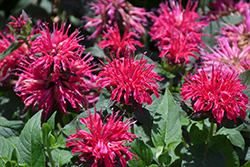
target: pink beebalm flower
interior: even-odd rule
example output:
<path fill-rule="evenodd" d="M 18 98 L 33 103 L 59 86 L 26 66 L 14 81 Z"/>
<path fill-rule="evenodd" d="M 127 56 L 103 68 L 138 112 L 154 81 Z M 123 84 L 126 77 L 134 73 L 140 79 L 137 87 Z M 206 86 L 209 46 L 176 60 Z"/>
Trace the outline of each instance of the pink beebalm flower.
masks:
<path fill-rule="evenodd" d="M 184 36 L 177 31 L 173 31 L 170 38 L 165 38 L 164 41 L 165 45 L 160 45 L 163 46 L 159 48 L 160 52 L 160 56 L 158 57 L 164 57 L 164 61 L 165 59 L 168 63 L 169 64 L 173 65 L 178 64 L 188 64 L 189 60 L 189 56 L 191 56 L 197 59 L 199 58 L 192 52 L 196 52 L 199 53 L 199 50 L 195 47 L 197 47 L 197 44 L 193 43 L 189 43 L 188 40 L 190 34 Z"/>
<path fill-rule="evenodd" d="M 81 55 L 83 50 L 85 50 L 83 46 L 78 43 L 79 41 L 83 40 L 83 36 L 82 38 L 77 38 L 80 32 L 76 29 L 69 37 L 67 34 L 69 30 L 70 26 L 69 25 L 66 31 L 64 33 L 66 24 L 64 23 L 60 29 L 58 29 L 58 24 L 54 25 L 53 31 L 51 34 L 47 25 L 43 25 L 46 26 L 38 32 L 42 36 L 38 36 L 31 44 L 30 52 L 35 62 L 31 65 L 35 68 L 42 69 L 46 70 L 52 68 L 54 74 L 53 76 L 53 80 L 57 80 L 60 75 L 61 72 L 65 72 L 68 70 L 72 71 L 73 69 L 71 61 L 77 60 L 81 59 L 80 55 Z"/>
<path fill-rule="evenodd" d="M 210 66 L 211 66 L 214 64 L 218 65 L 222 64 L 226 64 L 222 67 L 225 68 L 228 70 L 235 70 L 235 68 L 238 72 L 242 72 L 246 70 L 244 66 L 245 66 L 245 61 L 249 61 L 250 59 L 249 57 L 250 53 L 250 46 L 249 46 L 245 49 L 242 52 L 238 47 L 236 40 L 231 47 L 227 39 L 221 39 L 217 41 L 219 45 L 216 48 L 212 49 L 209 46 L 209 48 L 212 52 L 213 53 L 204 52 L 204 54 L 202 56 L 203 62 L 206 67 L 205 69 L 206 71 L 210 69 L 211 70 Z"/>
<path fill-rule="evenodd" d="M 125 54 L 126 55 L 130 55 L 131 50 L 132 52 L 136 50 L 135 46 L 133 45 L 139 45 L 137 46 L 142 47 L 145 45 L 142 45 L 140 41 L 135 40 L 133 37 L 137 37 L 139 35 L 133 32 L 128 32 L 128 29 L 126 29 L 124 34 L 122 38 L 117 24 L 115 22 L 114 28 L 112 27 L 108 27 L 107 29 L 107 33 L 106 33 L 103 35 L 102 36 L 104 40 L 103 40 L 97 45 L 99 46 L 103 49 L 107 47 L 108 48 L 111 50 L 111 53 L 109 54 L 113 55 L 115 52 L 117 57 L 118 57 Z"/>
<path fill-rule="evenodd" d="M 203 18 L 208 21 L 212 21 L 217 20 L 223 16 L 225 16 L 229 15 L 233 13 L 234 14 L 245 14 L 246 10 L 250 7 L 249 3 L 247 3 L 243 0 L 238 1 L 240 2 L 236 2 L 233 0 L 216 0 L 215 2 L 211 2 L 209 5 L 209 6 L 212 10 L 208 12 L 208 14 Z"/>
<path fill-rule="evenodd" d="M 95 3 L 90 3 L 90 5 L 95 12 L 96 18 L 83 17 L 90 20 L 86 23 L 85 28 L 92 27 L 94 26 L 96 28 L 95 32 L 88 38 L 95 38 L 99 36 L 108 26 L 111 27 L 115 24 L 113 23 L 116 22 L 120 25 L 118 26 L 124 26 L 125 30 L 128 26 L 130 31 L 138 32 L 141 36 L 145 34 L 145 30 L 143 26 L 147 25 L 146 13 L 145 9 L 141 8 L 135 7 L 131 4 L 129 2 L 125 2 L 125 0 L 95 0 Z"/>
<path fill-rule="evenodd" d="M 235 25 L 229 25 L 224 23 L 224 26 L 226 27 L 222 27 L 220 31 L 220 36 L 215 37 L 218 39 L 223 38 L 227 39 L 230 43 L 231 46 L 234 41 L 235 41 L 238 43 L 238 47 L 242 50 L 246 49 L 250 44 L 249 36 L 250 34 L 250 12 L 247 8 L 246 13 L 244 16 L 244 21 L 239 23 Z"/>
<path fill-rule="evenodd" d="M 134 99 L 138 104 L 147 103 L 149 106 L 152 102 L 152 99 L 149 93 L 151 90 L 155 94 L 157 98 L 159 98 L 159 94 L 157 89 L 158 85 L 156 84 L 156 80 L 162 80 L 162 78 L 156 73 L 152 71 L 155 65 L 150 64 L 146 64 L 148 60 L 143 60 L 143 56 L 140 60 L 136 60 L 133 58 L 127 56 L 123 58 L 114 59 L 111 63 L 109 59 L 109 64 L 105 65 L 102 61 L 103 67 L 103 71 L 99 72 L 98 77 L 100 78 L 97 84 L 102 88 L 106 87 L 107 88 L 112 90 L 111 99 L 120 102 L 125 102 L 125 104 L 131 104 Z"/>
<path fill-rule="evenodd" d="M 37 110 L 43 109 L 42 117 L 47 117 L 50 113 L 51 110 L 56 109 L 55 107 L 59 107 L 60 111 L 65 114 L 67 113 L 66 109 L 67 103 L 72 104 L 70 105 L 78 111 L 83 107 L 81 106 L 88 107 L 88 99 L 82 94 L 88 90 L 87 85 L 84 77 L 93 78 L 92 73 L 93 69 L 91 68 L 94 66 L 89 63 L 94 58 L 92 57 L 87 58 L 87 55 L 85 58 L 75 61 L 71 61 L 71 71 L 67 71 L 59 75 L 55 81 L 53 78 L 53 71 L 49 68 L 34 68 L 34 63 L 31 63 L 19 70 L 23 73 L 19 74 L 19 79 L 15 87 L 15 90 L 17 93 L 23 100 L 26 106 L 24 107 L 33 106 L 33 111 L 37 105 L 38 106 Z"/>
<path fill-rule="evenodd" d="M 80 154 L 79 156 L 80 160 L 85 162 L 89 160 L 93 160 L 94 161 L 91 167 L 96 167 L 104 165 L 106 167 L 115 167 L 115 164 L 117 161 L 119 159 L 123 167 L 125 167 L 128 160 L 133 159 L 133 156 L 137 158 L 137 156 L 133 154 L 128 150 L 129 146 L 125 146 L 127 141 L 132 142 L 137 136 L 127 131 L 130 129 L 130 125 L 134 123 L 127 120 L 124 122 L 121 121 L 121 115 L 119 118 L 118 116 L 119 111 L 114 114 L 114 111 L 107 119 L 106 125 L 101 119 L 101 114 L 99 115 L 95 110 L 95 115 L 89 114 L 89 117 L 79 119 L 81 123 L 86 125 L 89 130 L 89 132 L 82 130 L 77 130 L 77 134 L 72 134 L 66 139 L 71 141 L 66 144 L 66 147 L 74 146 L 71 153 L 79 152 Z"/>
<path fill-rule="evenodd" d="M 149 14 L 149 16 L 152 20 L 153 21 L 153 25 L 151 28 L 149 33 L 153 40 L 160 41 L 165 38 L 167 38 L 171 37 L 172 31 L 174 29 L 176 29 L 185 35 L 188 34 L 192 34 L 188 40 L 190 42 L 194 43 L 203 44 L 201 37 L 203 34 L 199 31 L 204 29 L 204 26 L 208 26 L 208 22 L 202 21 L 198 21 L 200 20 L 200 16 L 195 10 L 197 7 L 198 1 L 196 1 L 192 8 L 192 2 L 194 1 L 188 0 L 188 1 L 185 9 L 182 8 L 181 2 L 178 3 L 174 1 L 176 0 L 171 0 L 170 2 L 166 1 L 165 3 L 160 3 L 160 9 L 158 10 L 159 16 L 157 16 L 153 13 Z"/>
<path fill-rule="evenodd" d="M 195 113 L 211 113 L 217 121 L 217 123 L 221 123 L 222 119 L 226 117 L 231 120 L 233 120 L 236 124 L 236 118 L 240 116 L 245 119 L 246 113 L 246 109 L 247 111 L 249 101 L 248 97 L 244 94 L 242 90 L 246 90 L 248 87 L 241 84 L 241 79 L 237 78 L 238 73 L 236 73 L 224 70 L 220 67 L 212 66 L 212 73 L 208 74 L 203 70 L 197 70 L 197 74 L 189 74 L 186 79 L 187 83 L 184 84 L 181 89 L 182 90 L 181 95 L 184 101 L 191 99 L 193 107 Z"/>
<path fill-rule="evenodd" d="M 22 29 L 27 23 L 28 19 L 24 19 L 23 21 L 23 15 L 20 15 L 20 17 L 16 19 L 15 17 L 11 16 L 10 17 L 13 21 L 14 22 L 10 22 L 7 24 L 15 30 L 15 31 L 20 32 Z"/>

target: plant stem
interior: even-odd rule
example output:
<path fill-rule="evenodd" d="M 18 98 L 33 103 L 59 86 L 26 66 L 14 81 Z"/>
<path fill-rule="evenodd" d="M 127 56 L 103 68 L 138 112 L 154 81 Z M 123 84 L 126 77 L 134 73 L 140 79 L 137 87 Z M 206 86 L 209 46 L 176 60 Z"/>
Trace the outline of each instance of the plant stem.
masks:
<path fill-rule="evenodd" d="M 55 166 L 52 156 L 50 147 L 48 146 L 46 149 L 47 152 L 49 157 L 50 162 L 52 167 L 56 167 Z"/>
<path fill-rule="evenodd" d="M 213 135 L 214 129 L 214 124 L 215 123 L 211 122 L 210 127 L 208 138 L 209 141 L 210 139 Z"/>
<path fill-rule="evenodd" d="M 173 87 L 173 78 L 169 78 L 169 89 L 171 93 L 173 90 L 172 91 Z"/>

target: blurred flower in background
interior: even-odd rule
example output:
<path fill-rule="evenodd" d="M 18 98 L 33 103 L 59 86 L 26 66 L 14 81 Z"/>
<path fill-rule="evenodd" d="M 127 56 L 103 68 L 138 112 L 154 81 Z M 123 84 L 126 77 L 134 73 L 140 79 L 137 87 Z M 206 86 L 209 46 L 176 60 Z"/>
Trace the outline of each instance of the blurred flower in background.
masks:
<path fill-rule="evenodd" d="M 126 28 L 127 29 L 131 32 L 135 32 L 139 34 L 139 35 L 143 35 L 145 34 L 145 30 L 143 26 L 147 25 L 146 13 L 145 9 L 137 7 L 135 7 L 131 4 L 129 2 L 125 2 L 125 0 L 95 0 L 94 2 L 90 3 L 90 5 L 95 12 L 95 18 L 85 17 L 87 16 L 83 17 L 89 20 L 88 21 L 87 23 L 84 27 L 86 28 L 85 29 L 89 27 L 95 27 L 95 31 L 89 38 L 89 39 L 99 37 L 99 36 L 106 28 L 110 27 L 114 27 L 114 23 L 116 22 L 118 24 L 120 31 L 125 32 Z"/>

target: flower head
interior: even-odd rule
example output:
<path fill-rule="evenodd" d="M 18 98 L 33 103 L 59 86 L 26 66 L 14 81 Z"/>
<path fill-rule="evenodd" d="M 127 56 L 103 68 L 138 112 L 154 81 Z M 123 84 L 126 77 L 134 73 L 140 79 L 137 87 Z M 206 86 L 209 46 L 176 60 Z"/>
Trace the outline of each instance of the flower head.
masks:
<path fill-rule="evenodd" d="M 171 0 L 170 3 L 170 8 L 167 0 L 165 3 L 160 3 L 160 9 L 158 10 L 159 16 L 154 15 L 156 14 L 151 14 L 149 15 L 153 22 L 154 23 L 150 30 L 149 34 L 150 34 L 153 40 L 160 41 L 165 38 L 167 38 L 171 37 L 172 31 L 174 29 L 176 29 L 185 36 L 186 33 L 191 34 L 189 37 L 188 41 L 194 43 L 203 43 L 201 36 L 205 34 L 200 33 L 200 30 L 204 29 L 203 27 L 208 25 L 208 23 L 204 21 L 199 22 L 200 18 L 199 14 L 195 12 L 195 10 L 197 6 L 198 1 L 196 1 L 192 8 L 192 1 L 188 0 L 186 7 L 186 10 L 182 8 L 181 2 L 177 3 L 176 4 L 175 0 Z"/>
<path fill-rule="evenodd" d="M 228 40 L 224 39 L 219 39 L 218 41 L 219 45 L 216 48 L 212 49 L 211 48 L 209 49 L 213 52 L 211 53 L 205 52 L 205 53 L 202 57 L 204 61 L 203 62 L 205 66 L 208 66 L 204 69 L 207 71 L 210 69 L 211 70 L 210 66 L 211 66 L 214 64 L 218 65 L 222 64 L 226 64 L 222 67 L 228 70 L 230 70 L 233 66 L 233 70 L 238 70 L 236 71 L 242 72 L 246 70 L 245 67 L 243 67 L 245 63 L 243 62 L 250 60 L 249 56 L 250 54 L 250 46 L 249 46 L 245 49 L 242 52 L 238 47 L 236 41 L 234 41 L 232 46 L 230 46 Z"/>
<path fill-rule="evenodd" d="M 184 84 L 181 89 L 182 90 L 181 95 L 184 101 L 191 99 L 193 104 L 194 113 L 198 112 L 203 113 L 211 112 L 216 119 L 218 123 L 221 123 L 223 117 L 227 117 L 228 119 L 236 121 L 235 118 L 240 116 L 245 119 L 247 109 L 249 101 L 248 97 L 242 92 L 248 87 L 241 84 L 241 79 L 237 78 L 237 73 L 225 71 L 220 67 L 212 66 L 212 74 L 208 75 L 203 69 L 199 71 L 197 69 L 197 74 L 190 74 L 186 79 L 187 83 Z"/>
<path fill-rule="evenodd" d="M 208 14 L 203 18 L 209 21 L 213 21 L 218 19 L 222 17 L 222 16 L 226 16 L 232 14 L 232 13 L 237 14 L 243 14 L 247 11 L 245 10 L 250 7 L 249 5 L 250 4 L 243 1 L 245 0 L 241 0 L 238 2 L 233 1 L 235 0 L 216 0 L 216 2 L 211 2 L 209 5 L 209 6 L 212 10 L 208 12 Z"/>
<path fill-rule="evenodd" d="M 84 17 L 90 20 L 86 23 L 85 28 L 92 27 L 93 25 L 96 29 L 96 31 L 88 38 L 94 38 L 99 36 L 102 32 L 104 30 L 108 27 L 106 26 L 112 27 L 116 21 L 119 25 L 124 26 L 124 29 L 128 27 L 129 27 L 129 30 L 137 32 L 141 35 L 145 35 L 145 30 L 143 26 L 147 25 L 146 13 L 145 9 L 141 8 L 135 7 L 131 4 L 129 2 L 125 2 L 125 0 L 95 0 L 96 3 L 90 3 L 90 4 L 95 12 L 95 15 L 99 17 L 95 18 Z"/>
<path fill-rule="evenodd" d="M 47 25 L 44 26 L 46 27 L 38 32 L 42 35 L 38 37 L 31 43 L 31 47 L 30 51 L 32 56 L 34 60 L 33 67 L 36 68 L 48 69 L 52 68 L 53 72 L 54 72 L 53 79 L 54 80 L 58 79 L 59 75 L 60 77 L 60 72 L 65 72 L 69 69 L 72 73 L 73 68 L 71 65 L 71 61 L 82 59 L 79 57 L 84 49 L 83 46 L 78 43 L 78 42 L 82 40 L 84 38 L 76 38 L 80 31 L 74 31 L 69 37 L 67 34 L 70 27 L 70 25 L 64 33 L 65 27 L 65 22 L 59 30 L 58 29 L 58 23 L 54 28 L 52 33 L 51 34 Z"/>
<path fill-rule="evenodd" d="M 19 96 L 23 99 L 26 107 L 33 105 L 33 111 L 38 104 L 38 110 L 43 109 L 42 117 L 47 117 L 50 111 L 56 106 L 58 106 L 61 112 L 65 114 L 67 113 L 66 108 L 68 102 L 72 107 L 79 111 L 82 105 L 86 107 L 88 106 L 88 99 L 82 94 L 88 90 L 88 88 L 84 77 L 93 78 L 92 73 L 90 73 L 94 70 L 90 68 L 94 67 L 89 64 L 93 57 L 88 58 L 86 57 L 82 59 L 74 61 L 71 61 L 71 72 L 69 69 L 63 73 L 60 74 L 55 81 L 53 78 L 54 73 L 53 73 L 50 68 L 34 68 L 33 63 L 31 63 L 21 68 L 24 68 L 19 70 L 23 73 L 19 74 L 19 79 L 16 85 L 15 90 Z"/>
<path fill-rule="evenodd" d="M 14 22 L 9 22 L 8 25 L 14 29 L 12 30 L 15 30 L 17 32 L 21 32 L 21 31 L 23 28 L 27 23 L 28 19 L 24 19 L 23 21 L 23 15 L 20 15 L 20 17 L 16 19 L 15 17 L 11 16 L 10 17 L 13 21 Z"/>
<path fill-rule="evenodd" d="M 111 99 L 119 102 L 124 100 L 126 105 L 127 104 L 131 103 L 133 99 L 138 103 L 141 104 L 144 102 L 150 105 L 152 101 L 149 91 L 151 91 L 155 94 L 157 98 L 159 97 L 158 90 L 157 91 L 158 85 L 156 84 L 156 80 L 162 80 L 162 78 L 156 73 L 152 71 L 155 65 L 147 64 L 147 60 L 143 60 L 143 56 L 140 60 L 136 60 L 133 58 L 125 57 L 123 58 L 115 59 L 111 62 L 107 65 L 103 64 L 103 71 L 100 72 L 98 76 L 100 78 L 97 84 L 102 88 L 106 87 L 113 89 L 111 95 Z"/>
<path fill-rule="evenodd" d="M 133 36 L 134 37 L 136 37 L 139 35 L 133 32 L 128 32 L 128 30 L 127 28 L 122 38 L 117 23 L 116 25 L 115 23 L 114 28 L 110 27 L 107 28 L 107 33 L 101 36 L 105 39 L 98 44 L 99 47 L 100 45 L 102 49 L 107 48 L 111 49 L 111 55 L 115 52 L 118 58 L 121 55 L 119 54 L 123 55 L 125 54 L 129 55 L 130 51 L 135 51 L 136 49 L 134 45 L 139 45 L 137 46 L 141 47 L 145 46 L 141 44 L 141 42 L 134 40 Z"/>
<path fill-rule="evenodd" d="M 170 38 L 165 38 L 164 41 L 165 45 L 160 45 L 163 46 L 159 49 L 161 50 L 159 58 L 160 57 L 164 57 L 165 60 L 171 65 L 180 64 L 185 63 L 183 64 L 188 64 L 189 60 L 189 56 L 191 56 L 197 59 L 199 58 L 192 52 L 196 52 L 199 53 L 199 50 L 196 48 L 197 44 L 187 42 L 190 34 L 189 34 L 186 36 L 184 36 L 177 31 L 173 31 Z"/>
<path fill-rule="evenodd" d="M 122 116 L 118 117 L 118 112 L 112 114 L 107 120 L 106 124 L 101 120 L 101 116 L 95 112 L 95 115 L 89 115 L 89 117 L 84 118 L 80 118 L 80 122 L 86 125 L 90 132 L 82 130 L 77 130 L 77 133 L 69 136 L 66 140 L 73 140 L 66 144 L 67 147 L 74 146 L 71 153 L 80 152 L 79 159 L 80 157 L 80 161 L 86 161 L 94 159 L 94 161 L 91 167 L 97 167 L 103 164 L 107 167 L 115 167 L 114 163 L 116 162 L 115 158 L 119 158 L 121 163 L 123 167 L 125 167 L 127 161 L 132 159 L 134 155 L 137 159 L 137 157 L 128 150 L 128 146 L 124 146 L 127 141 L 132 142 L 136 136 L 128 131 L 130 129 L 130 125 L 134 122 L 129 122 L 129 119 L 124 122 L 121 121 L 121 117 Z M 125 158 L 122 156 L 125 155 Z"/>

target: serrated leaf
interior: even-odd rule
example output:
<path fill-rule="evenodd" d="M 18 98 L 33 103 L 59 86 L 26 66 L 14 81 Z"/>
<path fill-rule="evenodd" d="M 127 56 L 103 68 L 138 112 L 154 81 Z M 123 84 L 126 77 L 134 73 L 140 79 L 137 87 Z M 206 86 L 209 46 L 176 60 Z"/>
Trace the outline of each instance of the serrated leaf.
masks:
<path fill-rule="evenodd" d="M 155 146 L 156 147 L 164 147 L 169 145 L 170 143 L 175 142 L 181 142 L 181 136 L 182 132 L 181 127 L 179 116 L 179 112 L 178 107 L 175 102 L 169 90 L 167 88 L 161 102 L 161 103 L 157 109 L 154 118 L 152 132 L 152 139 Z M 164 145 L 160 144 L 163 142 L 159 142 L 159 136 L 163 140 L 165 144 Z"/>
<path fill-rule="evenodd" d="M 71 158 L 73 157 L 70 151 L 61 149 L 54 149 L 53 151 L 52 149 L 52 154 L 53 160 L 57 163 L 59 167 L 65 164 L 70 161 Z"/>
<path fill-rule="evenodd" d="M 64 139 L 62 132 L 57 138 L 57 140 L 55 144 L 51 146 L 53 146 L 53 148 L 60 148 L 58 147 L 62 148 L 65 148 L 66 147 L 66 143 Z"/>
<path fill-rule="evenodd" d="M 12 53 L 13 52 L 23 44 L 23 42 L 12 42 L 10 46 L 4 51 L 0 54 L 0 60 L 1 60 Z"/>
<path fill-rule="evenodd" d="M 243 150 L 244 150 L 245 145 L 245 141 L 243 137 L 240 132 L 235 129 L 228 129 L 224 127 L 223 127 L 216 133 L 218 134 L 225 135 L 230 141 L 233 145 L 239 147 Z"/>
<path fill-rule="evenodd" d="M 5 117 L 0 117 L 0 136 L 2 136 L 6 138 L 8 138 L 14 136 L 19 136 L 20 133 L 24 126 L 24 123 L 21 121 L 10 121 L 4 118 Z"/>
<path fill-rule="evenodd" d="M 29 119 L 27 123 L 25 124 L 24 128 L 21 133 L 19 142 L 17 146 L 17 150 L 19 151 L 20 155 L 20 163 L 26 163 L 28 167 L 38 167 L 45 166 L 45 151 L 42 143 L 41 128 L 41 115 L 42 111 L 39 111 L 39 112 Z"/>
<path fill-rule="evenodd" d="M 135 156 L 136 154 L 138 158 L 139 156 L 141 160 L 145 162 L 146 165 L 150 165 L 153 159 L 153 154 L 150 147 L 145 144 L 142 140 L 136 139 L 130 144 L 131 150 L 131 152 L 135 154 Z"/>

